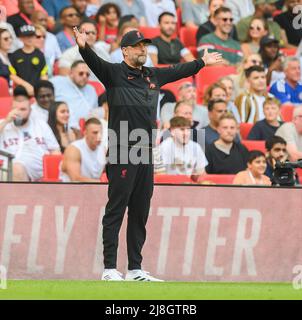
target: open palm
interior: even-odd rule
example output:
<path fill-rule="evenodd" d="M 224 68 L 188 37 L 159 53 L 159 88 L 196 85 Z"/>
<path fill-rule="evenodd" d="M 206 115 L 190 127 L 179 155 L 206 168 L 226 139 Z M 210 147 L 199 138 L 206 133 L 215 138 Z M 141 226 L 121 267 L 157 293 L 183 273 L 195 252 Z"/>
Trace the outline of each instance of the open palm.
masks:
<path fill-rule="evenodd" d="M 84 48 L 86 44 L 87 36 L 85 32 L 80 32 L 77 27 L 74 27 L 73 29 L 75 36 L 76 41 L 78 45 L 80 48 Z"/>
<path fill-rule="evenodd" d="M 207 48 L 206 50 L 205 48 L 204 53 L 202 59 L 204 62 L 206 66 L 214 65 L 223 63 L 222 54 L 221 54 L 217 52 L 209 53 Z"/>

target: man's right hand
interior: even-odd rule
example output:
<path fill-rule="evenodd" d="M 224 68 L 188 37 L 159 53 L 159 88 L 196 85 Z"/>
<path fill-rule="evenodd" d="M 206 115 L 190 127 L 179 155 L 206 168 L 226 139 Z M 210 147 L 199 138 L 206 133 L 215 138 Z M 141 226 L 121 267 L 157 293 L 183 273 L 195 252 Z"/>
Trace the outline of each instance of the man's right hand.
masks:
<path fill-rule="evenodd" d="M 5 122 L 8 123 L 9 123 L 15 120 L 18 114 L 18 110 L 14 108 L 14 109 L 11 110 L 7 115 L 5 119 Z"/>
<path fill-rule="evenodd" d="M 80 32 L 77 27 L 74 27 L 73 29 L 75 36 L 76 41 L 78 45 L 80 48 L 84 48 L 86 44 L 87 36 L 85 32 Z"/>

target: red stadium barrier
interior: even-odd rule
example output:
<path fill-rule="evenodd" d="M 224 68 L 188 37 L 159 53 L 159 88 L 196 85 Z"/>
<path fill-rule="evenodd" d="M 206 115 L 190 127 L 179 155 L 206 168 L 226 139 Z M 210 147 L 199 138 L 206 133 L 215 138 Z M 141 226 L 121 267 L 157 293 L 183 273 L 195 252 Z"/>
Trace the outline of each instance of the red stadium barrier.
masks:
<path fill-rule="evenodd" d="M 12 102 L 13 98 L 11 97 L 0 97 L 0 119 L 5 118 L 10 111 L 11 111 L 12 107 Z"/>
<path fill-rule="evenodd" d="M 253 188 L 205 186 L 155 186 L 147 229 L 147 238 L 143 253 L 143 268 L 155 276 L 167 280 L 185 281 L 266 282 L 291 282 L 294 276 L 293 267 L 302 263 L 301 233 L 302 225 L 302 205 L 301 188 Z M 107 199 L 107 185 L 75 184 L 9 184 L 1 183 L 0 209 L 0 265 L 7 267 L 9 279 L 93 279 L 98 280 L 103 269 L 102 258 L 102 228 L 101 223 Z M 124 272 L 127 268 L 126 242 L 120 240 L 118 269 Z M 124 240 L 125 234 L 126 218 L 119 237 Z"/>

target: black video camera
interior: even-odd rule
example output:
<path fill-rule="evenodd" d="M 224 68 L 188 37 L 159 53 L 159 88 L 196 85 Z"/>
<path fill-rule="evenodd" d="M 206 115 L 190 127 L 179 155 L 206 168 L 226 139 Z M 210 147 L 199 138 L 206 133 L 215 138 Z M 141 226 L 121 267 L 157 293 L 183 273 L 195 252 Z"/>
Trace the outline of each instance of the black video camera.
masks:
<path fill-rule="evenodd" d="M 276 161 L 275 169 L 274 169 L 272 178 L 271 179 L 272 185 L 287 186 L 294 186 L 296 183 L 296 174 L 295 169 L 298 168 L 302 168 L 302 160 L 298 160 L 297 162 L 291 162 L 287 161 L 285 162 Z"/>

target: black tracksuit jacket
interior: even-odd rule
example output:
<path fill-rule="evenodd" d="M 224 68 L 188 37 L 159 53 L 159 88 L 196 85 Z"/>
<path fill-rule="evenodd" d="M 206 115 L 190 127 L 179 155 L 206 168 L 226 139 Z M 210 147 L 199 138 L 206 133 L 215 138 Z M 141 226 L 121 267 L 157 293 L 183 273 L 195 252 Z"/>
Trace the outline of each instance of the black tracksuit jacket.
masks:
<path fill-rule="evenodd" d="M 123 145 L 124 141 L 120 139 L 120 121 L 128 121 L 128 133 L 135 129 L 143 129 L 147 131 L 149 136 L 149 142 L 148 147 L 152 147 L 152 129 L 156 129 L 156 113 L 160 88 L 167 83 L 191 76 L 199 71 L 204 65 L 203 60 L 197 60 L 187 63 L 178 64 L 174 66 L 162 68 L 156 68 L 142 67 L 142 70 L 131 67 L 124 62 L 120 63 L 109 63 L 102 59 L 86 44 L 85 48 L 78 50 L 89 67 L 106 88 L 107 98 L 109 109 L 109 119 L 108 128 L 114 130 L 118 136 L 117 145 Z M 137 144 L 139 141 L 129 141 L 129 146 Z M 122 137 L 125 138 L 124 132 Z"/>

